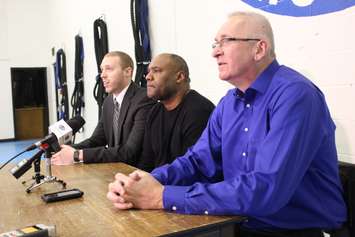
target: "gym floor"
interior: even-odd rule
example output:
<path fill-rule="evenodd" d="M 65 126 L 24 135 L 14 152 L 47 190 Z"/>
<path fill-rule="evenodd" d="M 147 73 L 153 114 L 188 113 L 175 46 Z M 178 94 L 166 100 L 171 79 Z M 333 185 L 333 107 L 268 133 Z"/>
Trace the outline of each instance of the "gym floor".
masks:
<path fill-rule="evenodd" d="M 0 164 L 4 163 L 19 153 L 23 151 L 29 146 L 38 140 L 22 140 L 20 141 L 12 141 L 0 142 Z M 15 159 L 9 164 L 2 169 L 8 170 L 16 163 L 23 159 L 32 157 L 37 151 L 36 148 L 35 150 L 27 152 L 19 156 Z"/>

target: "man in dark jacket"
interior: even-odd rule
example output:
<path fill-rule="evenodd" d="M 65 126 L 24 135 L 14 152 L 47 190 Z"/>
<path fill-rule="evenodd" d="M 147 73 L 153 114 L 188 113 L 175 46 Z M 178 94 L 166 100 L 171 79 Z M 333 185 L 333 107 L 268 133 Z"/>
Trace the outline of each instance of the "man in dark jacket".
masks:
<path fill-rule="evenodd" d="M 194 90 L 190 90 L 190 82 L 188 66 L 183 58 L 174 54 L 161 54 L 153 58 L 149 66 L 149 72 L 146 77 L 147 83 L 147 93 L 148 97 L 159 101 L 150 111 L 147 117 L 142 155 L 138 164 L 138 168 L 149 171 L 156 167 L 172 162 L 175 158 L 184 154 L 190 146 L 192 146 L 200 136 L 208 121 L 210 114 L 214 108 L 214 104 Z"/>
<path fill-rule="evenodd" d="M 105 89 L 109 96 L 105 99 L 101 117 L 91 137 L 74 146 L 63 145 L 61 151 L 53 155 L 52 160 L 52 164 L 60 165 L 71 164 L 75 162 L 93 163 L 104 162 L 124 162 L 131 165 L 136 165 L 137 159 L 141 153 L 146 115 L 153 103 L 146 95 L 146 90 L 141 88 L 132 81 L 133 67 L 133 62 L 128 54 L 117 51 L 106 54 L 101 64 L 101 75 Z"/>

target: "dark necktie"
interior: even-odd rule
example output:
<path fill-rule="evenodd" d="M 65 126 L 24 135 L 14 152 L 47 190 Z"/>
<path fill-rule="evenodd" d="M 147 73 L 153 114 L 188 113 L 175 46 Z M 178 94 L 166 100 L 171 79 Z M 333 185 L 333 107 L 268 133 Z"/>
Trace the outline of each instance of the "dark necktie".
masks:
<path fill-rule="evenodd" d="M 119 104 L 116 99 L 115 97 L 114 101 L 114 105 L 113 122 L 113 126 L 114 142 L 115 146 L 118 146 L 119 138 L 118 140 L 118 135 L 119 131 L 118 126 L 119 113 L 120 109 Z"/>

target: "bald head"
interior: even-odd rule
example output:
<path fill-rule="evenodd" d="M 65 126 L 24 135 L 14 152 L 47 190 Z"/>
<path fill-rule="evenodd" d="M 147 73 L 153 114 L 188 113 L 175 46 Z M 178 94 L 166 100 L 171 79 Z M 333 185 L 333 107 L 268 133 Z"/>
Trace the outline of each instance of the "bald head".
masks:
<path fill-rule="evenodd" d="M 239 11 L 233 13 L 229 15 L 229 20 L 238 22 L 237 26 L 238 28 L 238 32 L 242 32 L 249 38 L 256 38 L 261 39 L 267 42 L 268 46 L 268 53 L 270 57 L 275 58 L 275 51 L 274 38 L 272 28 L 267 18 L 260 14 L 253 12 L 245 12 Z"/>
<path fill-rule="evenodd" d="M 186 95 L 190 88 L 189 77 L 189 70 L 187 64 L 183 58 L 175 54 L 164 53 L 158 55 L 154 57 L 149 65 L 148 70 L 148 74 L 146 75 L 147 85 L 147 93 L 148 97 L 159 101 L 164 104 L 165 108 L 168 110 L 175 108 L 182 100 L 182 98 Z"/>
<path fill-rule="evenodd" d="M 173 71 L 178 72 L 182 72 L 186 79 L 186 82 L 189 83 L 190 81 L 189 74 L 189 70 L 188 66 L 186 62 L 181 56 L 174 54 L 166 53 L 162 53 L 155 57 L 159 58 L 158 57 L 166 61 L 172 69 Z"/>

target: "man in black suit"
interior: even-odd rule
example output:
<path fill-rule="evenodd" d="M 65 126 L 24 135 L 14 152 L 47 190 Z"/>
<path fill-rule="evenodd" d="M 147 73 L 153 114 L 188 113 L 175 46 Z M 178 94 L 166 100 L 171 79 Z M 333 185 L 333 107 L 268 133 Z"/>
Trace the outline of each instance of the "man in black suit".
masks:
<path fill-rule="evenodd" d="M 101 76 L 106 92 L 110 94 L 105 100 L 103 104 L 103 108 L 101 117 L 91 137 L 77 144 L 71 146 L 63 145 L 61 150 L 52 156 L 52 164 L 59 165 L 71 164 L 77 162 L 91 163 L 108 162 L 123 162 L 135 166 L 142 149 L 142 145 L 144 133 L 144 127 L 146 115 L 154 102 L 147 97 L 145 89 L 141 88 L 132 81 L 133 67 L 133 62 L 128 54 L 117 51 L 106 54 L 101 63 Z"/>

